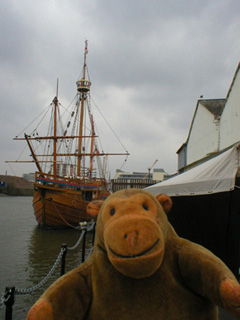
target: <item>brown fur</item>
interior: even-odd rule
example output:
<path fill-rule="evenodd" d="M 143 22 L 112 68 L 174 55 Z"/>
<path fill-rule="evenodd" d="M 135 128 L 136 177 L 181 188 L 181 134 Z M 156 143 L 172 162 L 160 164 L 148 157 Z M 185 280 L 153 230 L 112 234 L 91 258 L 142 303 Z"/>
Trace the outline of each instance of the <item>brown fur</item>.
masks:
<path fill-rule="evenodd" d="M 218 319 L 217 305 L 224 307 L 234 316 L 240 320 L 240 287 L 234 276 L 224 263 L 205 248 L 184 239 L 179 238 L 168 221 L 165 212 L 170 210 L 172 203 L 170 197 L 160 194 L 156 198 L 143 190 L 131 189 L 118 192 L 110 196 L 103 204 L 91 202 L 89 212 L 95 215 L 99 209 L 94 250 L 92 255 L 86 262 L 59 279 L 47 290 L 31 309 L 28 315 L 27 320 L 71 320 L 75 319 L 100 320 L 156 319 L 163 320 L 213 320 Z"/>

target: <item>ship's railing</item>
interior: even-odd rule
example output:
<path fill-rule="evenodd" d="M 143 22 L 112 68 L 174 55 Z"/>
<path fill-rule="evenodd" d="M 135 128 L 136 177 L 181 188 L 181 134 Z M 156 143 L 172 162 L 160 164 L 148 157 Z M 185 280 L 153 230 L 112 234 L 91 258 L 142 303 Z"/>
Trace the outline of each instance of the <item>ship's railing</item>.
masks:
<path fill-rule="evenodd" d="M 55 262 L 47 275 L 36 285 L 28 288 L 20 289 L 12 286 L 8 286 L 5 288 L 5 292 L 0 299 L 0 309 L 2 309 L 5 303 L 6 309 L 5 316 L 5 320 L 12 320 L 13 310 L 13 306 L 15 302 L 15 295 L 26 295 L 31 293 L 43 286 L 55 271 L 61 260 L 61 266 L 60 277 L 65 273 L 65 265 L 66 255 L 68 250 L 75 250 L 82 242 L 82 251 L 81 264 L 92 254 L 94 242 L 95 233 L 95 229 L 96 223 L 92 222 L 91 224 L 83 223 L 80 224 L 81 233 L 79 238 L 75 245 L 69 248 L 66 244 L 62 244 L 61 249 Z M 93 235 L 92 240 L 92 247 L 86 258 L 86 238 L 87 232 L 90 232 L 91 230 Z"/>
<path fill-rule="evenodd" d="M 82 188 L 87 189 L 97 189 L 101 186 L 107 182 L 103 179 L 99 178 L 95 178 L 92 180 L 85 179 L 80 181 L 79 179 L 69 177 L 53 176 L 54 175 L 39 172 L 35 172 L 35 184 L 48 185 L 52 186 L 56 185 L 60 187 L 64 187 L 80 189 Z"/>

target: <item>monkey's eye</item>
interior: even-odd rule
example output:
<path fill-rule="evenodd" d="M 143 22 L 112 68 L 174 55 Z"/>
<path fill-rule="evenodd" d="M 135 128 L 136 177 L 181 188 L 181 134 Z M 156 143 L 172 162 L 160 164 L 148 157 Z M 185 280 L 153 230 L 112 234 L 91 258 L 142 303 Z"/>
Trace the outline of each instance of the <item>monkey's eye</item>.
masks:
<path fill-rule="evenodd" d="M 144 203 L 142 206 L 146 211 L 148 210 L 148 206 Z"/>
<path fill-rule="evenodd" d="M 113 216 L 115 213 L 115 209 L 113 208 L 110 210 L 110 214 Z"/>

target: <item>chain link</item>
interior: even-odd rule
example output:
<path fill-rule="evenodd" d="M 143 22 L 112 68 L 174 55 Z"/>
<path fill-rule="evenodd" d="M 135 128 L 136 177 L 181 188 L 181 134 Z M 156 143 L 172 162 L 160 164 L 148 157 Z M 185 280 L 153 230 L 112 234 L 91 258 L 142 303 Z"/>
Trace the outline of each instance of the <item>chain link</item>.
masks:
<path fill-rule="evenodd" d="M 87 223 L 81 223 L 80 225 L 82 232 L 79 239 L 74 246 L 70 247 L 67 247 L 68 250 L 72 250 L 76 249 L 81 242 L 86 232 L 88 232 L 94 229 L 95 223 L 94 221 L 90 226 L 90 228 Z"/>
<path fill-rule="evenodd" d="M 86 230 L 83 230 L 80 236 L 80 237 L 74 246 L 70 247 L 67 247 L 68 250 L 72 250 L 76 249 L 81 242 L 85 233 L 86 233 Z"/>
<path fill-rule="evenodd" d="M 4 303 L 5 303 L 10 299 L 12 291 L 12 288 L 10 288 L 6 291 L 4 291 L 6 292 L 2 295 L 0 303 L 0 309 L 2 309 Z"/>
<path fill-rule="evenodd" d="M 47 275 L 41 282 L 34 286 L 29 288 L 24 289 L 20 289 L 16 288 L 15 291 L 16 294 L 21 295 L 26 295 L 33 292 L 34 291 L 40 288 L 42 285 L 46 283 L 46 282 L 51 276 L 55 270 L 59 263 L 62 257 L 64 252 L 65 252 L 66 248 L 61 248 L 61 250 L 55 262 Z"/>
<path fill-rule="evenodd" d="M 0 309 L 2 309 L 4 303 L 7 302 L 10 297 L 11 296 L 6 293 L 2 295 L 0 302 Z"/>
<path fill-rule="evenodd" d="M 87 228 L 87 230 L 88 232 L 93 230 L 95 228 L 96 222 L 95 221 L 91 223 L 90 227 Z"/>

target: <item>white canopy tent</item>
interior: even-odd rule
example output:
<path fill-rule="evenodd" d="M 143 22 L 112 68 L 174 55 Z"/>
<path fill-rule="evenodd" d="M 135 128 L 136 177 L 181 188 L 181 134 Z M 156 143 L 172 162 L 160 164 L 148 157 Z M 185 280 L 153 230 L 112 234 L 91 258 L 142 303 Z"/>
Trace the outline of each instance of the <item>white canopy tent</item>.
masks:
<path fill-rule="evenodd" d="M 229 191 L 234 189 L 235 185 L 235 180 L 239 163 L 238 145 L 235 146 L 216 157 L 184 173 L 169 179 L 146 188 L 147 191 L 153 194 L 164 193 L 168 194 L 170 196 L 179 196 L 200 195 L 216 193 Z"/>

